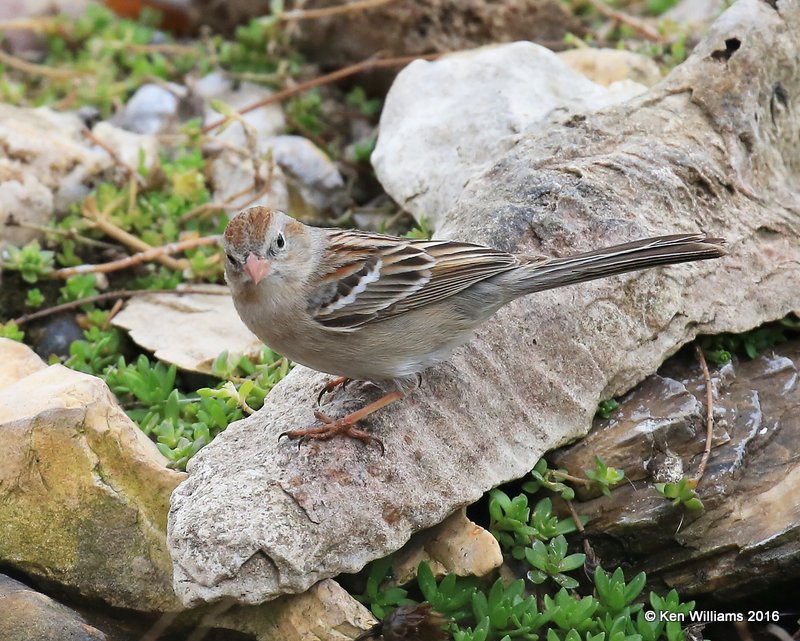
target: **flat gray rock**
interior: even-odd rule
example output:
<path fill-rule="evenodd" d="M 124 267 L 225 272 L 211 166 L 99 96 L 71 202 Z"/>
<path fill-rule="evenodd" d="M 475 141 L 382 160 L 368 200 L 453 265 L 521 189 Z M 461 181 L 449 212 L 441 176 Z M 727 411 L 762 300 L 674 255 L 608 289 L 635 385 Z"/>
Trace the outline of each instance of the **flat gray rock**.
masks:
<path fill-rule="evenodd" d="M 503 308 L 449 363 L 428 373 L 420 391 L 374 416 L 365 426 L 386 445 L 386 454 L 345 439 L 298 447 L 278 440 L 280 432 L 313 424 L 312 405 L 325 377 L 299 367 L 276 388 L 261 411 L 231 426 L 189 464 L 189 477 L 172 495 L 168 537 L 177 593 L 186 604 L 229 597 L 249 604 L 304 590 L 321 578 L 352 571 L 401 547 L 412 533 L 431 526 L 496 485 L 524 475 L 545 451 L 587 433 L 598 401 L 629 389 L 697 334 L 747 330 L 800 307 L 800 147 L 797 143 L 800 113 L 787 107 L 800 92 L 800 79 L 794 71 L 800 50 L 800 8 L 795 4 L 740 0 L 714 24 L 689 60 L 644 96 L 594 114 L 572 117 L 540 133 L 529 132 L 468 183 L 455 206 L 444 215 L 436 236 L 479 241 L 505 250 L 561 255 L 660 233 L 700 230 L 727 238 L 732 255 L 720 260 L 659 269 L 535 295 Z M 349 389 L 336 394 L 324 410 L 336 416 L 362 402 L 360 391 Z M 435 142 L 422 136 L 419 153 Z"/>
<path fill-rule="evenodd" d="M 3 641 L 107 641 L 107 636 L 99 630 L 91 626 L 75 611 L 5 575 L 0 574 L 0 636 Z"/>

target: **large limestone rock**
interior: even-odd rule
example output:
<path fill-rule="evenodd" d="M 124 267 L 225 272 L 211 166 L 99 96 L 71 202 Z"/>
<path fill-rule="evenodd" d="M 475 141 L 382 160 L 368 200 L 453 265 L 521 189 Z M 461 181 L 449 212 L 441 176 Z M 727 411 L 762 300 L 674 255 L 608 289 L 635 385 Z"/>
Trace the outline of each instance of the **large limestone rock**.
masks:
<path fill-rule="evenodd" d="M 519 136 L 545 129 L 554 118 L 563 119 L 571 113 L 585 113 L 622 102 L 646 91 L 646 87 L 630 81 L 618 82 L 608 88 L 590 80 L 550 50 L 529 42 L 518 42 L 454 54 L 433 62 L 418 60 L 407 66 L 397 77 L 389 92 L 381 118 L 379 139 L 371 158 L 379 180 L 396 201 L 419 218 L 423 216 L 435 227 L 439 218 L 454 205 L 470 178 L 489 166 L 518 143 Z"/>
<path fill-rule="evenodd" d="M 300 447 L 277 440 L 282 431 L 312 424 L 314 400 L 325 377 L 298 367 L 273 390 L 262 411 L 235 424 L 191 461 L 188 479 L 173 492 L 168 534 L 178 593 L 185 602 L 229 597 L 253 602 L 304 589 L 321 578 L 356 569 L 404 544 L 413 532 L 427 528 L 497 484 L 525 475 L 545 451 L 587 433 L 598 401 L 621 393 L 656 370 L 666 357 L 699 334 L 746 330 L 800 307 L 800 199 L 799 112 L 791 107 L 791 97 L 800 94 L 800 79 L 794 71 L 800 48 L 800 7 L 795 3 L 740 0 L 716 22 L 690 58 L 644 96 L 602 111 L 569 117 L 547 129 L 523 132 L 509 150 L 487 150 L 486 167 L 473 176 L 443 218 L 436 235 L 482 242 L 505 250 L 561 255 L 658 233 L 697 230 L 726 237 L 732 254 L 724 259 L 651 271 L 544 293 L 511 304 L 478 330 L 476 339 L 445 365 L 428 373 L 419 392 L 370 418 L 365 426 L 384 441 L 386 454 L 345 439 Z M 334 396 L 323 410 L 338 416 L 364 399 L 355 386 Z M 438 152 L 434 134 L 416 138 L 418 157 Z M 481 119 L 473 128 L 492 126 Z"/>
<path fill-rule="evenodd" d="M 56 583 L 86 597 L 101 599 L 110 605 L 148 611 L 181 609 L 171 589 L 172 570 L 164 539 L 169 494 L 185 475 L 165 468 L 165 461 L 152 442 L 126 416 L 102 380 L 57 365 L 32 367 L 33 355 L 7 340 L 0 340 L 0 360 L 8 370 L 11 362 L 23 363 L 17 369 L 21 377 L 15 383 L 6 375 L 0 393 L 0 540 L 0 562 L 45 583 Z"/>
<path fill-rule="evenodd" d="M 167 613 L 157 627 L 171 627 L 173 634 L 202 627 L 243 632 L 260 641 L 303 639 L 309 641 L 348 641 L 376 622 L 367 610 L 332 580 L 322 581 L 303 594 L 290 596 L 263 605 L 239 606 L 230 601 L 187 612 L 172 593 L 172 566 L 166 551 L 165 531 L 169 494 L 185 475 L 168 469 L 156 448 L 125 415 L 102 380 L 58 366 L 47 367 L 26 345 L 0 338 L 0 513 L 0 561 L 54 591 L 139 611 Z M 0 575 L 0 639 L 106 639 L 105 634 L 86 624 L 71 610 Z M 113 636 L 107 621 L 101 617 L 92 623 Z"/>
<path fill-rule="evenodd" d="M 215 628 L 233 630 L 252 635 L 258 641 L 284 641 L 288 640 L 317 641 L 350 641 L 375 624 L 376 620 L 367 609 L 353 598 L 333 580 L 323 580 L 304 593 L 282 598 L 276 601 L 255 606 L 237 606 L 209 617 Z"/>
<path fill-rule="evenodd" d="M 0 351 L 3 355 L 0 365 L 0 389 L 4 388 L 31 374 L 45 368 L 45 364 L 40 357 L 24 344 L 4 338 L 0 338 Z"/>

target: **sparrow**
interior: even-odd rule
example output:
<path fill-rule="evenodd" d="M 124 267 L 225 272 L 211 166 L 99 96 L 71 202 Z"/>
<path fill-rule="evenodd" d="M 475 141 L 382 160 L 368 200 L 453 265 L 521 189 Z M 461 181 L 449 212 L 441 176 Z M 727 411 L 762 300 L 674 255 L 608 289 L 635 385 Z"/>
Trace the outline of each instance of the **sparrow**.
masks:
<path fill-rule="evenodd" d="M 277 210 L 258 206 L 244 210 L 230 219 L 223 236 L 226 278 L 236 310 L 247 327 L 270 348 L 297 363 L 338 377 L 324 387 L 319 396 L 350 380 L 392 384 L 387 394 L 357 411 L 335 420 L 318 410 L 314 413 L 323 426 L 283 432 L 290 439 L 329 439 L 340 434 L 368 443 L 380 441 L 356 426 L 360 420 L 405 396 L 411 382 L 423 371 L 448 359 L 455 349 L 470 340 L 473 330 L 509 302 L 532 293 L 651 267 L 720 257 L 726 254 L 724 240 L 697 233 L 659 236 L 560 258 L 512 254 L 476 244 L 447 240 L 416 240 L 362 231 L 310 227 Z"/>

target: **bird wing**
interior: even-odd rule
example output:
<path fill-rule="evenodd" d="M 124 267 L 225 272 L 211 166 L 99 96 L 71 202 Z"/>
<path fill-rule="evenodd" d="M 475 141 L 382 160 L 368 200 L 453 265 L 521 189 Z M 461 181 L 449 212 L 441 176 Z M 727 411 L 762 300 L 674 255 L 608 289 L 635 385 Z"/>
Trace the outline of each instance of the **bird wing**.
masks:
<path fill-rule="evenodd" d="M 356 231 L 330 230 L 328 234 L 329 243 L 322 269 L 321 281 L 311 297 L 310 311 L 317 322 L 332 329 L 352 331 L 366 323 L 380 321 L 446 299 L 481 281 L 519 266 L 520 262 L 515 256 L 475 244 L 441 240 L 413 240 Z"/>

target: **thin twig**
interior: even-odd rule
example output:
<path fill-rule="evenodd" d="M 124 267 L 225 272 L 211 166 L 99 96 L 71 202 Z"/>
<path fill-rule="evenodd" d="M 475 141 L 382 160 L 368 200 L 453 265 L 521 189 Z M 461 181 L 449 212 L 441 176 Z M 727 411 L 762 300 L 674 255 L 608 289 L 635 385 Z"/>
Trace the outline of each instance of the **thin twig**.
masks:
<path fill-rule="evenodd" d="M 116 302 L 114 304 L 109 312 L 103 325 L 103 329 L 106 330 L 110 328 L 113 319 L 121 310 L 125 301 L 121 298 L 117 298 Z"/>
<path fill-rule="evenodd" d="M 552 475 L 563 480 L 567 480 L 574 483 L 578 483 L 588 487 L 592 485 L 592 481 L 588 479 L 583 478 L 574 476 L 567 473 L 556 470 L 552 470 Z"/>
<path fill-rule="evenodd" d="M 591 5 L 600 13 L 606 17 L 626 25 L 642 36 L 648 39 L 659 43 L 664 42 L 664 38 L 654 28 L 642 21 L 621 11 L 612 8 L 607 5 L 601 0 L 588 0 Z"/>
<path fill-rule="evenodd" d="M 183 223 L 190 219 L 209 211 L 220 209 L 227 211 L 239 210 L 247 208 L 266 194 L 272 188 L 272 172 L 270 172 L 270 176 L 256 193 L 246 201 L 240 205 L 232 205 L 231 203 L 235 200 L 255 189 L 255 184 L 228 197 L 221 203 L 208 203 L 197 207 L 184 214 L 179 218 L 179 222 Z"/>
<path fill-rule="evenodd" d="M 7 53 L 0 49 L 0 63 L 17 70 L 30 75 L 36 75 L 56 79 L 67 79 L 84 76 L 86 73 L 73 70 L 63 69 L 58 69 L 28 62 L 22 59 Z"/>
<path fill-rule="evenodd" d="M 382 68 L 389 68 L 403 66 L 418 59 L 427 60 L 437 59 L 443 53 L 382 59 L 372 58 L 338 70 L 297 84 L 251 104 L 238 111 L 239 116 L 259 108 L 276 103 L 313 88 L 334 82 L 343 78 L 366 71 Z M 202 133 L 208 133 L 232 120 L 232 116 L 225 116 L 203 127 Z"/>
<path fill-rule="evenodd" d="M 212 605 L 206 612 L 196 627 L 186 639 L 186 641 L 202 641 L 208 634 L 215 625 L 219 618 L 236 604 L 233 598 L 229 597 Z"/>
<path fill-rule="evenodd" d="M 277 17 L 282 21 L 288 21 L 316 19 L 333 16 L 350 12 L 366 10 L 378 7 L 396 1 L 394 0 L 356 0 L 356 1 L 341 5 L 312 9 L 298 9 L 285 12 Z"/>
<path fill-rule="evenodd" d="M 285 72 L 280 71 L 272 73 L 264 73 L 241 71 L 243 72 L 230 71 L 226 71 L 225 76 L 230 79 L 251 82 L 266 84 L 280 84 L 281 81 L 285 80 L 286 75 Z"/>
<path fill-rule="evenodd" d="M 582 537 L 584 551 L 587 559 L 590 565 L 595 566 L 598 564 L 598 558 L 587 538 L 585 535 L 585 529 L 579 515 L 575 509 L 571 500 L 565 500 L 565 501 L 578 531 Z"/>
<path fill-rule="evenodd" d="M 149 630 L 143 635 L 139 641 L 158 641 L 166 631 L 173 623 L 180 613 L 176 612 L 168 612 L 161 615 L 159 619 L 155 621 Z"/>
<path fill-rule="evenodd" d="M 789 632 L 782 628 L 772 623 L 766 624 L 766 631 L 780 641 L 793 641 L 793 636 Z"/>
<path fill-rule="evenodd" d="M 123 50 L 132 53 L 140 53 L 144 54 L 151 53 L 156 53 L 180 55 L 193 55 L 198 56 L 202 53 L 197 47 L 172 43 L 140 44 L 132 44 L 127 42 L 103 43 L 111 48 Z"/>
<path fill-rule="evenodd" d="M 87 245 L 104 249 L 113 249 L 118 247 L 117 245 L 94 239 L 81 235 L 74 229 L 65 229 L 53 228 L 24 221 L 16 220 L 12 214 L 5 220 L 5 226 L 14 227 L 19 227 L 36 231 L 46 234 L 50 234 L 79 242 Z"/>
<path fill-rule="evenodd" d="M 20 18 L 0 21 L 0 31 L 13 30 L 21 30 L 47 33 L 54 32 L 64 31 L 64 28 L 60 25 L 50 16 Z"/>
<path fill-rule="evenodd" d="M 103 149 L 111 158 L 114 163 L 122 167 L 130 176 L 134 176 L 138 179 L 142 179 L 137 169 L 126 162 L 118 155 L 117 151 L 93 134 L 93 132 L 87 128 L 82 130 L 82 135 L 89 141 Z"/>
<path fill-rule="evenodd" d="M 24 315 L 14 320 L 18 327 L 29 322 L 74 309 L 85 305 L 98 303 L 117 298 L 130 298 L 136 296 L 150 294 L 165 294 L 182 295 L 186 294 L 203 295 L 228 295 L 227 290 L 205 290 L 201 288 L 193 288 L 187 287 L 182 289 L 152 289 L 130 290 L 119 290 L 107 292 L 93 296 L 65 303 Z"/>
<path fill-rule="evenodd" d="M 98 210 L 95 199 L 90 196 L 84 202 L 84 214 L 87 219 L 105 234 L 121 243 L 127 247 L 137 252 L 144 252 L 153 248 L 137 237 L 123 230 L 116 225 L 105 215 Z M 155 256 L 155 260 L 166 267 L 175 271 L 183 271 L 185 264 L 165 255 Z"/>
<path fill-rule="evenodd" d="M 320 136 L 311 131 L 298 120 L 289 113 L 283 114 L 291 128 L 297 130 L 301 135 L 309 140 L 322 150 L 326 149 L 328 143 Z"/>
<path fill-rule="evenodd" d="M 220 210 L 224 211 L 238 209 L 238 206 L 232 206 L 230 203 L 244 195 L 249 193 L 255 189 L 255 183 L 233 194 L 220 203 L 214 202 L 205 203 L 194 208 L 185 213 L 179 218 L 179 222 L 183 223 L 193 218 L 204 215 L 208 212 Z"/>
<path fill-rule="evenodd" d="M 99 264 L 86 264 L 60 269 L 50 273 L 52 277 L 64 279 L 80 274 L 93 273 L 107 273 L 129 268 L 144 262 L 152 260 L 164 255 L 179 253 L 196 247 L 215 244 L 219 242 L 218 236 L 192 238 L 152 248 L 121 259 Z"/>
<path fill-rule="evenodd" d="M 696 344 L 695 351 L 702 370 L 705 382 L 706 392 L 706 403 L 707 407 L 706 416 L 706 441 L 705 446 L 695 479 L 697 484 L 703 477 L 711 452 L 714 423 L 713 412 L 713 390 L 711 378 L 707 363 L 701 347 Z"/>

